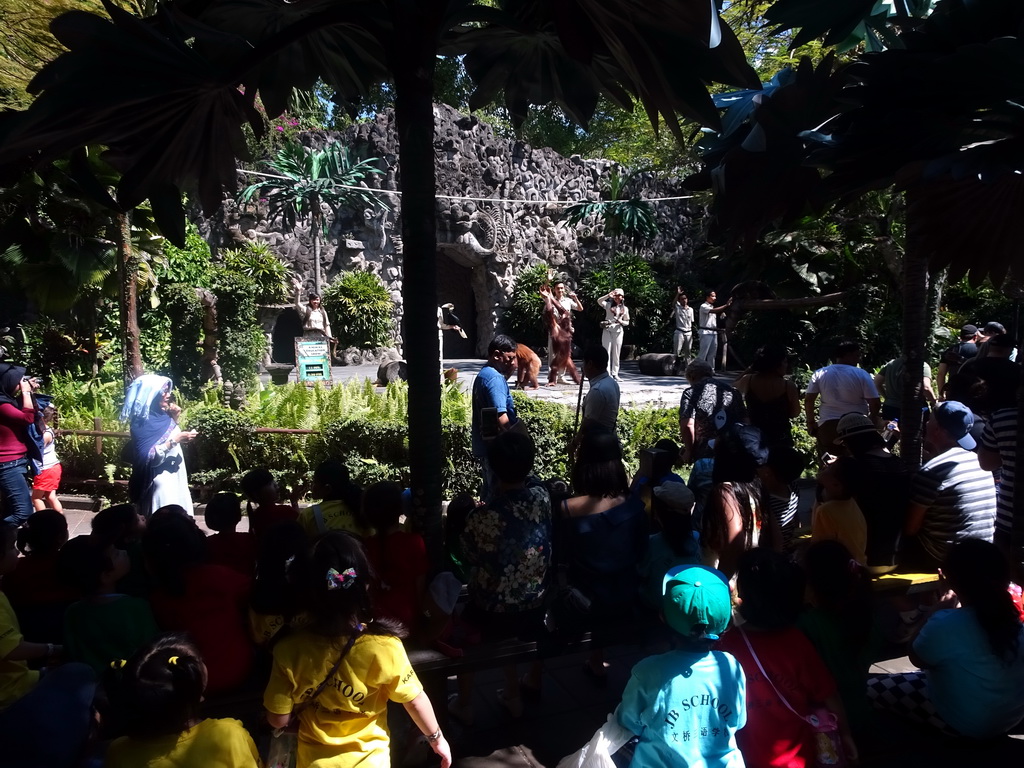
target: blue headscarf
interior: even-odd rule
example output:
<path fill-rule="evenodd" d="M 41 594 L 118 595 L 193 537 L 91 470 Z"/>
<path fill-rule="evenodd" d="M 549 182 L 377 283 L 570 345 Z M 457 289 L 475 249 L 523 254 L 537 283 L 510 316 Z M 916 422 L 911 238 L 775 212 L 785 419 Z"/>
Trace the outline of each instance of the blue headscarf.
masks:
<path fill-rule="evenodd" d="M 152 482 L 155 474 L 150 462 L 152 452 L 156 445 L 166 439 L 175 426 L 170 414 L 160 409 L 160 399 L 165 390 L 169 390 L 173 386 L 170 378 L 146 373 L 134 380 L 129 387 L 121 414 L 122 421 L 129 421 L 132 444 L 132 475 L 129 486 L 129 494 L 133 501 L 137 501 Z"/>

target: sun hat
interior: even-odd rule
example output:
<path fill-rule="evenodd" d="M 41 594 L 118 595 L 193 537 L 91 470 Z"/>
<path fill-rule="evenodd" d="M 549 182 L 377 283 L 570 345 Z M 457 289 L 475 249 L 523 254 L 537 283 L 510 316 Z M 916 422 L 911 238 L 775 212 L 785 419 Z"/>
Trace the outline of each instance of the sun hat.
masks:
<path fill-rule="evenodd" d="M 674 630 L 685 637 L 697 639 L 717 640 L 728 624 L 731 616 L 731 601 L 728 583 L 723 574 L 715 569 L 697 565 L 682 565 L 673 567 L 664 575 L 662 608 L 666 623 Z"/>
<path fill-rule="evenodd" d="M 863 414 L 855 413 L 847 413 L 839 419 L 837 427 L 837 435 L 835 441 L 840 444 L 845 439 L 851 436 L 859 434 L 866 434 L 872 432 L 877 432 L 877 427 L 869 417 Z"/>
<path fill-rule="evenodd" d="M 932 412 L 932 416 L 940 427 L 952 437 L 961 448 L 969 451 L 974 450 L 977 444 L 970 431 L 975 422 L 973 412 L 965 405 L 956 401 L 945 401 L 937 406 Z"/>
<path fill-rule="evenodd" d="M 673 510 L 681 512 L 692 512 L 695 505 L 695 497 L 692 491 L 684 482 L 669 481 L 654 487 L 653 492 L 655 496 Z"/>

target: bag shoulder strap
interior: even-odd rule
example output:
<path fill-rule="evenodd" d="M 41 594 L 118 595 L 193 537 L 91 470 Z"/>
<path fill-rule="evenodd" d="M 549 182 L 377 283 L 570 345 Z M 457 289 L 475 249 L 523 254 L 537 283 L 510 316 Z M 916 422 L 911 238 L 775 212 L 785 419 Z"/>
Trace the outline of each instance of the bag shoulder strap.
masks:
<path fill-rule="evenodd" d="M 746 633 L 741 626 L 738 630 L 743 638 L 747 648 L 759 670 L 764 678 L 769 684 L 779 699 L 784 705 L 788 709 L 795 715 L 806 722 L 810 722 L 809 718 L 801 714 L 794 709 L 785 697 L 774 684 L 762 665 L 748 638 Z"/>
<path fill-rule="evenodd" d="M 318 532 L 322 534 L 326 532 L 327 528 L 324 519 L 322 510 L 320 504 L 314 504 L 312 509 Z"/>
<path fill-rule="evenodd" d="M 357 629 L 349 638 L 345 646 L 327 674 L 309 698 L 302 702 L 293 710 L 293 714 L 297 714 L 304 709 L 310 706 L 323 691 L 332 677 L 334 676 L 343 660 L 347 655 L 353 646 L 355 641 L 363 633 L 364 625 L 360 625 Z"/>

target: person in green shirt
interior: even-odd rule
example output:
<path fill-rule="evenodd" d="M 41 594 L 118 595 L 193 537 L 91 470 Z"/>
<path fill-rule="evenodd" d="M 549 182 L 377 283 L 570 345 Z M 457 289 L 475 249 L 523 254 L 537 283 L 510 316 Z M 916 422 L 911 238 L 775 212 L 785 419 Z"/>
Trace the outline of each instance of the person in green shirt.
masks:
<path fill-rule="evenodd" d="M 113 661 L 127 658 L 155 637 L 159 632 L 148 601 L 118 593 L 116 584 L 130 571 L 130 560 L 126 552 L 91 536 L 80 536 L 68 542 L 62 550 L 58 562 L 59 572 L 64 579 L 81 587 L 86 597 L 69 606 L 64 617 L 65 652 L 69 659 L 85 663 L 101 674 Z"/>

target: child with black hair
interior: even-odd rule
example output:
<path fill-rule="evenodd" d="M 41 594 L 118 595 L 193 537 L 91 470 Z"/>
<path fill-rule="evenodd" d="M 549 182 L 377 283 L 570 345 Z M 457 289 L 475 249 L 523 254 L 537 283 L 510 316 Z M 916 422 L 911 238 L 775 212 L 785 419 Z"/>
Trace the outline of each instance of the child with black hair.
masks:
<path fill-rule="evenodd" d="M 256 572 L 249 601 L 249 627 L 253 639 L 258 646 L 267 647 L 283 636 L 283 632 L 303 625 L 306 621 L 300 607 L 299 590 L 292 573 L 292 564 L 308 550 L 309 540 L 302 526 L 294 521 L 284 521 L 272 526 L 260 542 L 257 558 Z"/>
<path fill-rule="evenodd" d="M 206 505 L 204 521 L 208 529 L 216 532 L 207 538 L 207 545 L 210 562 L 226 566 L 246 576 L 251 576 L 254 570 L 256 557 L 256 543 L 253 536 L 236 530 L 241 520 L 241 500 L 235 493 L 221 492 L 214 495 Z"/>
<path fill-rule="evenodd" d="M 643 582 L 640 593 L 641 600 L 651 611 L 658 611 L 661 607 L 664 585 L 664 574 L 673 567 L 700 563 L 701 553 L 699 534 L 692 526 L 692 514 L 695 502 L 694 493 L 682 482 L 668 481 L 654 487 L 653 493 L 658 503 L 654 504 L 655 518 L 662 530 L 650 536 L 646 552 L 638 567 Z"/>
<path fill-rule="evenodd" d="M 185 634 L 168 634 L 157 638 L 130 658 L 120 670 L 120 682 L 111 693 L 111 701 L 127 734 L 112 742 L 107 752 L 105 764 L 108 768 L 138 768 L 142 766 L 207 766 L 219 768 L 258 768 L 260 761 L 255 743 L 240 721 L 233 719 L 201 719 L 200 709 L 207 686 L 207 669 L 195 644 Z"/>
<path fill-rule="evenodd" d="M 373 530 L 360 518 L 362 490 L 351 481 L 349 471 L 342 462 L 330 458 L 320 464 L 314 472 L 311 491 L 314 497 L 319 497 L 322 501 L 299 511 L 298 520 L 311 538 L 330 530 L 346 531 L 364 540 Z"/>
<path fill-rule="evenodd" d="M 424 539 L 419 534 L 403 530 L 400 520 L 403 513 L 403 487 L 396 482 L 380 482 L 370 486 L 364 491 L 362 518 L 376 532 L 365 540 L 364 547 L 375 576 L 370 590 L 376 616 L 389 618 L 399 621 L 412 633 L 417 629 L 416 624 L 424 606 L 424 594 L 429 566 Z"/>
<path fill-rule="evenodd" d="M 868 680 L 868 695 L 875 708 L 912 718 L 951 734 L 982 740 L 1004 734 L 1024 719 L 1024 626 L 1009 592 L 1010 565 L 996 544 L 970 537 L 952 545 L 940 570 L 951 590 L 931 610 L 931 614 L 912 641 L 910 660 L 923 671 L 873 677 Z"/>
<path fill-rule="evenodd" d="M 634 666 L 616 714 L 619 725 L 638 737 L 631 766 L 685 766 L 700 765 L 718 768 L 741 767 L 744 761 L 737 747 L 737 733 L 746 723 L 746 683 L 743 669 L 734 657 L 712 647 L 729 622 L 731 613 L 729 586 L 723 574 L 713 569 L 697 565 L 682 565 L 668 570 L 662 577 L 661 615 L 672 631 L 676 647 L 669 652 L 644 659 Z"/>
<path fill-rule="evenodd" d="M 1 763 L 6 766 L 45 766 L 49 768 L 71 768 L 77 761 L 91 724 L 91 706 L 97 678 L 87 665 L 73 663 L 47 668 L 44 674 L 29 667 L 27 662 L 46 663 L 57 662 L 63 652 L 62 647 L 51 643 L 30 642 L 22 636 L 18 620 L 5 594 L 6 578 L 16 566 L 18 552 L 16 548 L 17 530 L 13 525 L 0 524 L 0 587 L 5 588 L 0 593 L 0 743 L 2 751 Z"/>
<path fill-rule="evenodd" d="M 141 538 L 146 526 L 146 518 L 138 513 L 134 504 L 118 504 L 106 508 L 96 513 L 91 522 L 91 536 L 95 537 L 103 548 L 111 546 L 125 551 L 129 557 L 130 567 L 128 572 L 117 584 L 118 592 L 137 597 L 147 597 L 151 587 L 150 577 L 145 566 L 145 559 L 142 551 Z"/>
<path fill-rule="evenodd" d="M 470 513 L 480 504 L 473 495 L 467 492 L 462 492 L 453 497 L 445 510 L 444 529 L 446 564 L 449 569 L 464 585 L 468 579 L 468 567 L 465 563 L 465 556 L 462 550 L 461 537 Z"/>
<path fill-rule="evenodd" d="M 294 505 L 281 504 L 278 484 L 270 470 L 264 467 L 258 467 L 247 472 L 242 478 L 240 484 L 243 493 L 247 500 L 247 515 L 249 519 L 249 531 L 258 541 L 263 539 L 266 533 L 278 523 L 295 521 L 298 517 L 298 511 Z"/>
<path fill-rule="evenodd" d="M 17 532 L 17 549 L 22 554 L 4 580 L 4 590 L 11 604 L 18 613 L 24 634 L 34 640 L 61 642 L 62 613 L 68 605 L 80 596 L 80 591 L 73 585 L 66 585 L 58 575 L 57 562 L 60 550 L 68 541 L 68 526 L 66 516 L 54 510 L 44 510 L 33 513 Z"/>
<path fill-rule="evenodd" d="M 451 754 L 428 699 L 408 659 L 400 637 L 401 627 L 385 619 L 374 620 L 370 597 L 370 567 L 358 539 L 342 531 L 330 531 L 315 539 L 306 557 L 295 564 L 306 601 L 310 625 L 281 639 L 273 648 L 274 661 L 264 699 L 269 724 L 275 729 L 285 728 L 295 716 L 298 720 L 298 766 L 361 766 L 365 768 L 386 768 L 391 765 L 387 719 L 388 700 L 402 704 L 434 752 L 441 757 L 441 768 L 450 768 Z"/>
<path fill-rule="evenodd" d="M 205 536 L 193 519 L 182 510 L 164 508 L 151 515 L 142 541 L 146 562 L 155 582 L 150 601 L 159 626 L 166 631 L 186 631 L 194 638 L 209 669 L 208 689 L 214 692 L 230 689 L 242 683 L 251 669 L 254 653 L 247 626 L 250 579 L 227 567 L 208 562 Z"/>
<path fill-rule="evenodd" d="M 806 467 L 807 461 L 804 455 L 788 444 L 776 444 L 769 448 L 766 464 L 758 468 L 762 492 L 762 506 L 765 518 L 760 543 L 780 553 L 792 550 L 799 523 L 797 514 L 799 498 L 796 482 Z"/>
<path fill-rule="evenodd" d="M 798 768 L 813 765 L 817 754 L 815 730 L 806 719 L 824 708 L 835 715 L 848 759 L 856 761 L 857 753 L 834 681 L 814 647 L 796 625 L 803 604 L 804 580 L 800 567 L 786 556 L 758 546 L 740 556 L 737 585 L 740 600 L 739 613 L 744 623 L 724 635 L 717 648 L 733 655 L 741 664 L 747 677 L 747 725 L 736 737 L 746 765 L 752 768 L 783 766 Z"/>
<path fill-rule="evenodd" d="M 806 594 L 808 602 L 796 623 L 815 647 L 835 681 L 853 732 L 862 733 L 873 722 L 864 683 L 880 645 L 881 639 L 874 618 L 874 605 L 870 574 L 866 567 L 853 560 L 848 550 L 837 540 L 823 540 L 811 544 L 803 554 L 803 566 L 807 584 Z"/>
<path fill-rule="evenodd" d="M 67 543 L 61 551 L 58 562 L 59 573 L 65 581 L 75 584 L 82 590 L 84 597 L 67 608 L 64 615 L 64 637 L 65 651 L 69 659 L 89 664 L 100 675 L 108 668 L 111 660 L 129 656 L 156 636 L 159 632 L 148 601 L 118 593 L 117 585 L 130 570 L 130 561 L 126 552 L 111 545 L 104 546 L 100 540 L 91 536 L 79 536 Z"/>
<path fill-rule="evenodd" d="M 853 480 L 851 464 L 843 462 L 833 462 L 822 467 L 817 476 L 821 498 L 812 511 L 811 541 L 830 539 L 838 541 L 844 545 L 858 563 L 866 564 L 867 526 L 865 518 L 853 496 Z"/>
<path fill-rule="evenodd" d="M 39 471 L 33 479 L 31 495 L 33 507 L 37 511 L 52 509 L 63 513 L 63 508 L 57 494 L 62 474 L 62 465 L 56 453 L 55 442 L 55 432 L 52 426 L 58 413 L 53 405 L 46 405 L 42 410 L 42 436 L 43 444 L 41 460 L 37 464 Z"/>

